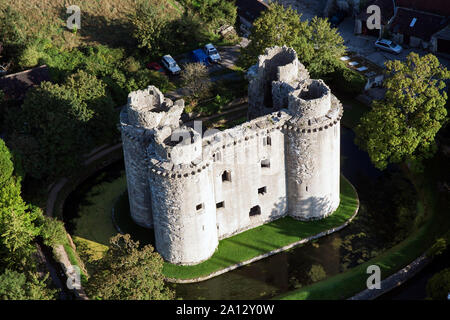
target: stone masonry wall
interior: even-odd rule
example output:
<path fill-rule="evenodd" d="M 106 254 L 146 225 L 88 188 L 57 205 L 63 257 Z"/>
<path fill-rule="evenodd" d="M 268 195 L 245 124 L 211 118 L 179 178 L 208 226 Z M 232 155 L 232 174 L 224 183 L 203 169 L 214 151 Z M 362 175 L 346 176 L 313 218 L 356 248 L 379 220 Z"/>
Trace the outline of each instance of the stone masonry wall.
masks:
<path fill-rule="evenodd" d="M 179 119 L 184 106 L 182 100 L 173 103 L 153 87 L 130 94 L 128 106 L 121 114 L 122 131 L 131 214 L 134 220 L 144 226 L 154 226 L 157 249 L 168 262 L 184 265 L 198 264 L 213 255 L 219 240 L 287 215 L 303 220 L 320 219 L 332 213 L 339 205 L 340 130 L 339 123 L 342 116 L 342 106 L 323 81 L 310 79 L 307 71 L 298 60 L 294 50 L 286 47 L 275 47 L 266 50 L 249 73 L 249 116 L 252 120 L 236 127 L 204 136 L 190 128 L 180 126 Z"/>

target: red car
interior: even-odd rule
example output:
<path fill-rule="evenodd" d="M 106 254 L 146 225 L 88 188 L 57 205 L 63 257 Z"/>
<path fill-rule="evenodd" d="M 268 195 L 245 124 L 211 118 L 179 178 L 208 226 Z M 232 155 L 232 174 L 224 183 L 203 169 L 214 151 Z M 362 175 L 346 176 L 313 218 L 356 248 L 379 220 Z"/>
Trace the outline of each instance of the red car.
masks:
<path fill-rule="evenodd" d="M 147 64 L 147 68 L 149 68 L 151 70 L 157 71 L 163 73 L 161 74 L 165 74 L 164 68 L 158 63 L 156 62 L 151 62 Z"/>

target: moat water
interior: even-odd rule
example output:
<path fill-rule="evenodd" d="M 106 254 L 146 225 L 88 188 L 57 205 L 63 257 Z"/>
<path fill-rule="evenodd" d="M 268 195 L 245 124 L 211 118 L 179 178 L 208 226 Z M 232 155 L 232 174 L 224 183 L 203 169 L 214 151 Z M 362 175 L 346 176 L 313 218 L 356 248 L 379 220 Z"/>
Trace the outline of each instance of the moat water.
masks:
<path fill-rule="evenodd" d="M 376 169 L 371 163 L 367 153 L 360 151 L 354 143 L 354 135 L 352 131 L 341 127 L 341 171 L 357 189 L 360 200 L 360 210 L 357 217 L 349 226 L 338 232 L 299 247 L 272 256 L 203 282 L 188 284 L 170 284 L 176 291 L 178 297 L 185 299 L 268 299 L 288 291 L 305 286 L 329 276 L 335 275 L 353 267 L 376 256 L 400 240 L 393 238 L 397 231 L 393 223 L 389 222 L 389 217 L 379 214 L 377 208 L 371 205 L 374 198 L 389 199 L 390 195 L 385 192 L 384 188 L 386 181 L 396 171 L 394 167 L 382 172 Z M 80 206 L 89 203 L 88 197 L 92 195 L 92 189 L 99 184 L 112 183 L 118 179 L 123 179 L 123 163 L 119 162 L 105 169 L 86 181 L 70 195 L 64 208 L 64 220 L 70 233 L 74 230 Z"/>

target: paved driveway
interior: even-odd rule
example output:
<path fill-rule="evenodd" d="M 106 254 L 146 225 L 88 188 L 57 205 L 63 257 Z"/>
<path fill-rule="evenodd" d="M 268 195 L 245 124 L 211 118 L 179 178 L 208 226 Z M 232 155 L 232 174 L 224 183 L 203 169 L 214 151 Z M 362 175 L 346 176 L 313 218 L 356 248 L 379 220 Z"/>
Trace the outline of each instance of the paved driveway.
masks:
<path fill-rule="evenodd" d="M 418 48 L 405 48 L 401 53 L 397 55 L 382 51 L 377 51 L 374 45 L 377 38 L 370 36 L 354 35 L 354 18 L 348 17 L 338 26 L 340 34 L 344 38 L 345 44 L 349 50 L 357 53 L 372 62 L 384 68 L 384 63 L 388 60 L 405 60 L 406 56 L 411 52 L 416 52 L 422 55 L 429 53 Z M 450 68 L 450 60 L 438 56 L 438 57 L 442 64 L 448 68 Z"/>

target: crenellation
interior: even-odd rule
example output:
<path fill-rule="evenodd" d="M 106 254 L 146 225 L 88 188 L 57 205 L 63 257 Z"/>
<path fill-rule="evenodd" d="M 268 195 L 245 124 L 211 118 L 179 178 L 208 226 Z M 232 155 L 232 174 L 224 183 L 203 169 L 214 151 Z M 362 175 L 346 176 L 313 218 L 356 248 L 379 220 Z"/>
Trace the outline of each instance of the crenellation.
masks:
<path fill-rule="evenodd" d="M 303 220 L 321 219 L 332 213 L 339 204 L 339 169 L 340 147 L 339 122 L 343 113 L 342 105 L 323 81 L 311 79 L 292 48 L 274 47 L 266 50 L 265 54 L 259 57 L 257 65 L 249 69 L 249 122 L 221 131 L 207 131 L 205 137 L 191 128 L 180 125 L 180 118 L 184 102 L 180 100 L 174 102 L 164 97 L 158 89 L 153 86 L 130 94 L 128 105 L 121 115 L 121 124 L 130 201 L 130 211 L 134 220 L 144 226 L 154 226 L 157 249 L 168 262 L 189 265 L 199 263 L 209 258 L 215 251 L 219 240 L 287 215 Z"/>

